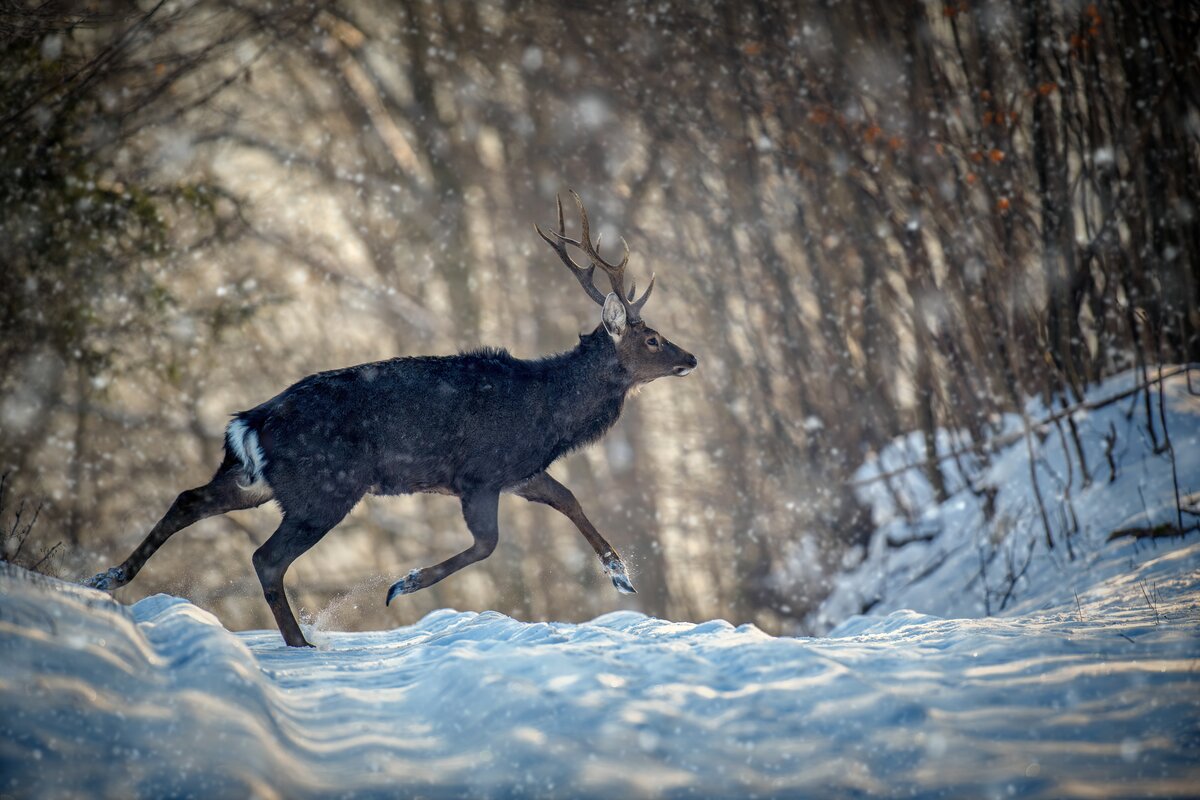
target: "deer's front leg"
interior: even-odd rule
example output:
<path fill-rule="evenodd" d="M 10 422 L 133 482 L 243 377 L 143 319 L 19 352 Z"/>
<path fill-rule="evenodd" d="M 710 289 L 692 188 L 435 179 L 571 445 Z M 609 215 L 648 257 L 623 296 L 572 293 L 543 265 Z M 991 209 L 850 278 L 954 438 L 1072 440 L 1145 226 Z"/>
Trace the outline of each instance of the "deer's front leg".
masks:
<path fill-rule="evenodd" d="M 390 588 L 386 598 L 388 606 L 396 596 L 412 593 L 433 585 L 462 568 L 486 558 L 494 551 L 498 541 L 498 493 L 494 491 L 477 491 L 462 495 L 461 501 L 464 518 L 474 539 L 474 545 L 453 557 L 433 566 L 413 570 L 403 579 L 397 582 Z"/>
<path fill-rule="evenodd" d="M 573 493 L 566 487 L 543 471 L 511 490 L 516 494 L 530 501 L 550 506 L 570 519 L 593 548 L 616 589 L 623 594 L 637 593 L 628 577 L 628 570 L 615 548 L 608 543 L 587 518 Z"/>

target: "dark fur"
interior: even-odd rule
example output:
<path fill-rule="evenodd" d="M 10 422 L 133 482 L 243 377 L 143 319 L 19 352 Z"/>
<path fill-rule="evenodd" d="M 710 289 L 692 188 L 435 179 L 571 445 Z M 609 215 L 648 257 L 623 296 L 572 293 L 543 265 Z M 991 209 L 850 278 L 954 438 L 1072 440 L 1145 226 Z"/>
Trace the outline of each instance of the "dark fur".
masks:
<path fill-rule="evenodd" d="M 563 454 L 600 438 L 618 419 L 632 376 L 620 364 L 611 338 L 599 328 L 569 352 L 537 360 L 519 360 L 503 350 L 486 349 L 445 357 L 398 358 L 309 376 L 263 404 L 237 415 L 258 432 L 266 460 L 264 475 L 286 514 L 320 504 L 355 502 L 365 493 L 389 495 L 431 491 L 457 495 L 476 489 L 504 490 L 542 471 Z"/>

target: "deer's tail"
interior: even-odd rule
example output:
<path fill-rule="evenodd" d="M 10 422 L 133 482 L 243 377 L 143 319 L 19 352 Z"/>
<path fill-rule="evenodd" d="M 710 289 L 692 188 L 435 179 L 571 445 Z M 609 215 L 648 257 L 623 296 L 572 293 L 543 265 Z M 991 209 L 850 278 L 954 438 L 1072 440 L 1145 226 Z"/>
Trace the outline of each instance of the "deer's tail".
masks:
<path fill-rule="evenodd" d="M 267 483 L 263 470 L 266 464 L 266 458 L 260 443 L 259 434 L 255 429 L 254 420 L 245 414 L 238 414 L 226 428 L 225 441 L 227 453 L 240 465 L 243 478 L 237 482 L 244 489 L 266 487 Z"/>

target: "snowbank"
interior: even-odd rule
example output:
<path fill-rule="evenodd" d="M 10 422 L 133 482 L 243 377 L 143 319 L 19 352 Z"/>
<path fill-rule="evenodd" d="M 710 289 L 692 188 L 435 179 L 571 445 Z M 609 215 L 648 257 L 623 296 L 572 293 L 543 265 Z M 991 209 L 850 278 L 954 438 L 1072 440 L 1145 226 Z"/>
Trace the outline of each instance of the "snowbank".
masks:
<path fill-rule="evenodd" d="M 1200 783 L 1200 673 L 1196 671 L 1200 542 L 1142 558 L 1133 568 L 1087 588 L 1079 603 L 999 619 L 953 620 L 900 611 L 878 619 L 856 618 L 823 640 L 778 638 L 720 621 L 681 625 L 622 611 L 584 624 L 525 624 L 495 613 L 434 612 L 415 625 L 386 632 L 318 634 L 319 650 L 288 650 L 275 632 L 230 633 L 211 615 L 178 598 L 159 595 L 125 608 L 103 594 L 4 567 L 0 573 L 0 795 L 138 797 L 635 797 L 932 795 L 1033 797 L 1190 795 Z"/>
<path fill-rule="evenodd" d="M 1123 529 L 1178 528 L 1175 483 L 1178 479 L 1183 520 L 1184 530 L 1200 524 L 1200 399 L 1191 393 L 1184 373 L 1164 379 L 1161 412 L 1157 390 L 1152 390 L 1149 423 L 1143 393 L 1130 394 L 1140 377 L 1131 370 L 1091 389 L 1080 410 L 1068 419 L 1035 429 L 1027 442 L 1019 414 L 1004 420 L 998 439 L 1009 442 L 982 465 L 969 453 L 943 462 L 950 497 L 939 505 L 921 470 L 895 471 L 923 460 L 924 448 L 919 433 L 898 439 L 858 472 L 860 498 L 871 507 L 876 530 L 865 556 L 834 580 L 831 594 L 807 621 L 807 629 L 824 633 L 857 613 L 885 614 L 902 608 L 951 618 L 1009 615 L 1070 605 L 1103 581 L 1197 537 L 1137 540 L 1109 535 Z M 1048 419 L 1061 410 L 1032 402 L 1025 411 L 1031 422 Z M 949 453 L 962 442 L 942 431 L 938 443 L 939 452 Z M 1042 503 L 1032 488 L 1030 447 Z M 1164 447 L 1163 416 L 1175 459 Z M 1200 391 L 1200 367 L 1193 368 L 1193 382 Z"/>

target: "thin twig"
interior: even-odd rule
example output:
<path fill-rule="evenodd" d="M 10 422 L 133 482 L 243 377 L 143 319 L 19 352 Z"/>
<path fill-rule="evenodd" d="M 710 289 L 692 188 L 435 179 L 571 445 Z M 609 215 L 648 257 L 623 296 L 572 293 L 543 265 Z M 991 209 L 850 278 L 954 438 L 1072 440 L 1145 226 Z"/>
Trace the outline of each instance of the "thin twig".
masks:
<path fill-rule="evenodd" d="M 1160 622 L 1160 618 L 1156 600 L 1157 598 L 1157 591 L 1155 586 L 1148 591 L 1145 579 L 1143 579 L 1138 583 L 1147 605 L 1154 615 L 1156 627 Z"/>
<path fill-rule="evenodd" d="M 1080 412 L 1098 410 L 1138 394 L 1148 387 L 1173 376 L 1186 373 L 1192 365 L 1183 365 L 1168 371 L 1162 371 L 1158 377 L 1150 378 L 1130 389 L 1101 400 L 1083 402 L 1053 414 L 1038 422 L 1030 423 L 1030 430 L 1041 432 L 1057 421 Z M 923 463 L 910 464 L 864 478 L 849 481 L 847 485 L 857 488 L 898 476 L 917 468 L 923 468 L 927 465 Z M 1000 450 L 1021 440 L 1026 432 L 1022 430 L 976 446 L 959 448 L 956 453 L 960 455 L 980 447 L 992 452 Z M 939 461 L 953 458 L 956 454 L 953 449 L 937 457 Z"/>
<path fill-rule="evenodd" d="M 1161 378 L 1162 367 L 1159 363 L 1158 400 L 1160 423 L 1163 435 L 1163 446 L 1170 459 L 1177 524 L 1178 529 L 1182 532 L 1184 529 L 1182 503 L 1181 499 L 1177 465 L 1173 444 L 1169 433 L 1164 392 L 1164 384 Z"/>

